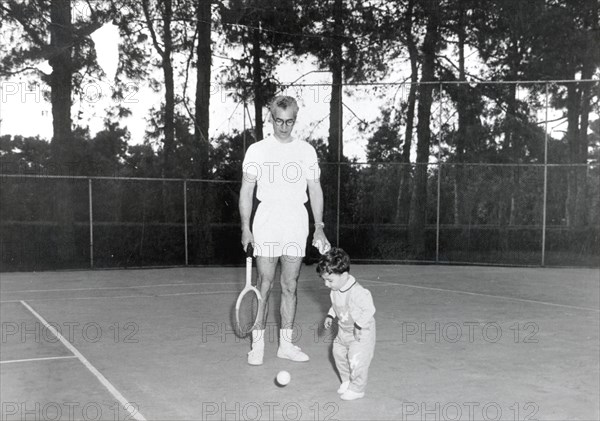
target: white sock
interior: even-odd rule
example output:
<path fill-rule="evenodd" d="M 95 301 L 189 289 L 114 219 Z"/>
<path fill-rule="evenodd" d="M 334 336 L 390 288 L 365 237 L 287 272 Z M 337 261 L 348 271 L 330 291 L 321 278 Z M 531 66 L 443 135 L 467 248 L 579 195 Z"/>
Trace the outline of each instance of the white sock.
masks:
<path fill-rule="evenodd" d="M 257 329 L 252 331 L 252 349 L 264 348 L 264 337 L 265 329 Z"/>
<path fill-rule="evenodd" d="M 293 345 L 292 343 L 293 333 L 293 329 L 280 329 L 280 335 L 279 342 L 281 347 L 288 347 Z"/>

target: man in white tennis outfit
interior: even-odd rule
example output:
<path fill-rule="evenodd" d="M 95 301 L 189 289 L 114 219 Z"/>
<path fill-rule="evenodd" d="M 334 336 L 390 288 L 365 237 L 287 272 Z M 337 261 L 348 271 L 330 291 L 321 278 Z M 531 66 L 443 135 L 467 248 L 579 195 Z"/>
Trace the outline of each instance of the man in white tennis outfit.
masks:
<path fill-rule="evenodd" d="M 320 182 L 320 172 L 315 149 L 307 142 L 293 137 L 292 133 L 299 108 L 295 99 L 288 96 L 276 96 L 270 106 L 270 118 L 273 124 L 273 134 L 251 145 L 247 150 L 243 164 L 243 177 L 239 200 L 242 234 L 241 242 L 245 250 L 249 243 L 254 244 L 258 276 L 258 287 L 263 297 L 262 305 L 259 309 L 259 323 L 252 333 L 252 344 L 247 363 L 260 366 L 263 362 L 265 325 L 267 316 L 267 304 L 274 281 L 277 265 L 281 264 L 281 303 L 280 310 L 281 322 L 277 357 L 299 362 L 308 361 L 309 357 L 292 343 L 293 324 L 295 318 L 297 298 L 297 283 L 306 249 L 306 241 L 309 233 L 308 216 L 305 204 L 310 196 L 310 205 L 315 222 L 315 230 L 312 244 L 320 247 L 322 252 L 330 247 L 324 232 L 323 213 L 323 194 Z M 250 223 L 255 185 L 259 202 L 251 228 Z"/>

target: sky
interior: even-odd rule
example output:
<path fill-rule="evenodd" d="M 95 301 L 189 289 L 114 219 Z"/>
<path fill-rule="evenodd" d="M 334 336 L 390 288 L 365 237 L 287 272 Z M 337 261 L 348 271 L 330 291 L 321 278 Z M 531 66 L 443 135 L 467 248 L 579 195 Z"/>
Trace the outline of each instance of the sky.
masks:
<path fill-rule="evenodd" d="M 45 99 L 49 94 L 49 87 L 42 84 L 33 84 L 31 75 L 21 74 L 11 79 L 0 81 L 0 136 L 5 134 L 42 137 L 49 140 L 52 135 L 52 116 L 50 103 Z M 277 68 L 276 78 L 284 84 L 296 84 L 283 92 L 298 99 L 301 108 L 295 128 L 295 135 L 301 138 L 327 138 L 331 75 L 327 72 L 319 71 L 316 64 L 308 58 L 302 58 L 296 63 L 284 63 Z M 111 22 L 92 34 L 100 66 L 105 70 L 106 76 L 86 81 L 82 87 L 83 96 L 74 98 L 72 117 L 75 124 L 89 127 L 92 135 L 103 129 L 107 109 L 114 105 L 111 94 L 119 57 L 118 48 L 119 42 L 118 29 Z M 381 115 L 382 107 L 390 107 L 408 95 L 408 85 L 348 87 L 344 89 L 344 155 L 364 161 L 366 157 L 365 146 L 370 135 L 377 125 L 369 124 L 364 132 L 358 130 L 358 122 L 372 123 Z M 230 65 L 229 60 L 217 56 L 213 58 L 212 70 L 213 82 L 210 101 L 210 136 L 214 138 L 219 134 L 251 127 L 254 111 L 253 103 L 248 104 L 248 111 L 244 120 L 243 105 L 234 101 L 224 87 L 216 82 L 219 71 Z M 158 107 L 164 96 L 163 92 L 154 93 L 144 81 L 128 84 L 129 91 L 123 100 L 124 105 L 131 109 L 132 115 L 121 121 L 121 125 L 127 127 L 131 134 L 130 144 L 143 143 L 149 107 Z M 408 75 L 408 68 L 402 71 L 402 66 L 395 66 L 396 71 L 382 81 L 403 81 Z M 564 126 L 550 127 L 552 135 L 559 137 Z M 48 74 L 52 70 L 45 61 L 37 67 Z M 191 77 L 187 89 L 188 97 L 196 91 Z M 266 121 L 264 128 L 265 136 L 272 132 L 272 126 Z M 181 81 L 177 81 L 178 94 L 182 93 Z M 190 97 L 188 105 L 192 110 L 194 99 Z M 474 74 L 480 65 L 476 63 L 471 70 Z M 551 110 L 551 119 L 556 116 L 557 110 Z M 161 73 L 157 70 L 156 78 L 160 81 Z M 538 120 L 543 122 L 544 116 L 540 115 Z M 262 113 L 266 118 L 266 108 Z M 437 110 L 433 109 L 434 117 Z"/>
<path fill-rule="evenodd" d="M 52 112 L 50 102 L 46 100 L 50 91 L 48 86 L 33 83 L 35 78 L 23 74 L 0 82 L 0 136 L 5 134 L 42 137 L 49 140 L 52 136 Z M 284 92 L 297 98 L 301 107 L 294 133 L 301 138 L 327 138 L 328 130 L 329 97 L 331 76 L 328 72 L 319 72 L 314 64 L 305 59 L 295 64 L 283 64 L 277 70 L 277 78 L 285 84 L 293 82 L 303 85 L 291 88 Z M 74 98 L 72 117 L 75 124 L 89 127 L 92 135 L 102 129 L 107 108 L 114 105 L 110 97 L 113 87 L 114 76 L 118 63 L 118 30 L 111 24 L 107 24 L 91 35 L 96 47 L 99 63 L 107 75 L 84 83 L 82 87 L 83 96 Z M 210 118 L 210 137 L 241 129 L 251 126 L 250 117 L 254 120 L 254 105 L 249 103 L 246 121 L 244 123 L 243 104 L 234 102 L 227 91 L 215 81 L 211 89 Z M 347 156 L 364 159 L 366 141 L 363 134 L 356 131 L 356 123 L 360 120 L 373 120 L 379 115 L 379 107 L 373 105 L 372 95 L 356 92 L 354 96 L 344 98 L 345 106 L 344 151 Z M 163 97 L 163 92 L 155 93 L 143 82 L 129 83 L 130 92 L 123 100 L 125 106 L 131 109 L 132 115 L 122 121 L 122 126 L 127 126 L 131 134 L 130 144 L 143 143 L 148 110 L 152 106 L 158 107 Z M 213 61 L 213 81 L 220 68 L 230 65 L 227 60 L 215 57 Z M 51 67 L 45 62 L 37 66 L 42 71 L 50 73 Z M 272 132 L 272 126 L 267 122 L 264 127 L 265 136 Z M 187 90 L 189 96 L 195 92 L 192 80 Z M 321 86 L 303 86 L 307 84 L 321 84 Z M 188 105 L 193 108 L 193 97 Z"/>
<path fill-rule="evenodd" d="M 52 117 L 51 103 L 44 98 L 49 94 L 49 87 L 39 84 L 31 84 L 25 76 L 0 82 L 0 135 L 7 134 L 39 137 L 50 139 L 52 135 Z M 317 86 L 302 86 L 288 89 L 284 92 L 297 98 L 301 107 L 294 133 L 300 137 L 317 137 L 326 138 L 328 130 L 329 96 L 331 90 L 327 85 L 330 81 L 330 74 L 311 73 L 297 83 L 309 84 L 314 83 L 323 85 Z M 105 78 L 100 78 L 83 85 L 84 98 L 75 97 L 72 109 L 72 118 L 77 125 L 89 126 L 92 134 L 102 129 L 106 109 L 113 104 L 110 95 L 113 85 Z M 352 119 L 345 127 L 345 155 L 364 158 L 366 141 L 363 134 L 357 132 L 355 126 L 359 118 L 366 121 L 374 119 L 379 115 L 379 106 L 374 106 L 369 95 L 356 92 L 355 96 L 345 98 L 345 121 Z M 122 126 L 127 126 L 131 133 L 131 144 L 143 143 L 148 110 L 152 105 L 159 106 L 163 92 L 155 93 L 142 83 L 130 83 L 130 92 L 123 100 L 125 106 L 131 109 L 132 115 L 122 121 Z M 214 83 L 212 90 L 210 109 L 210 137 L 236 129 L 241 131 L 244 127 L 243 104 L 234 102 L 227 91 L 220 84 Z M 309 62 L 299 65 L 284 65 L 279 68 L 279 79 L 287 83 L 294 81 L 312 70 Z M 249 116 L 254 120 L 254 106 L 249 102 L 247 117 L 245 123 L 248 128 L 253 124 Z M 272 131 L 272 127 L 266 122 L 265 127 L 265 136 Z M 194 92 L 193 86 L 188 86 L 187 92 Z M 189 105 L 193 107 L 193 97 Z M 350 110 L 358 116 L 353 116 Z"/>

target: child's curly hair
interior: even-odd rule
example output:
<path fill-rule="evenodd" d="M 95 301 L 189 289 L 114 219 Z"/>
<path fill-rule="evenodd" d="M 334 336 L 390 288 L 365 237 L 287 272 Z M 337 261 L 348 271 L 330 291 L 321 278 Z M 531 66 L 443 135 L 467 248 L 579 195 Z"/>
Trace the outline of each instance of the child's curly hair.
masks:
<path fill-rule="evenodd" d="M 332 273 L 335 274 L 341 274 L 350 270 L 350 256 L 341 248 L 334 247 L 320 257 L 316 270 L 319 275 Z"/>

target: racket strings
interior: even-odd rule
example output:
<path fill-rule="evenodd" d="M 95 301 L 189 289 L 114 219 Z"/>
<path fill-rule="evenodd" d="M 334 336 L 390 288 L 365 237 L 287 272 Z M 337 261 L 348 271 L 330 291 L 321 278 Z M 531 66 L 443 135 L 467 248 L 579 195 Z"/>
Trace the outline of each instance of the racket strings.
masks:
<path fill-rule="evenodd" d="M 238 313 L 238 327 L 239 333 L 243 336 L 248 336 L 255 326 L 258 320 L 257 321 L 259 306 L 258 298 L 254 291 L 248 291 L 243 296 L 240 302 L 240 305 Z"/>

